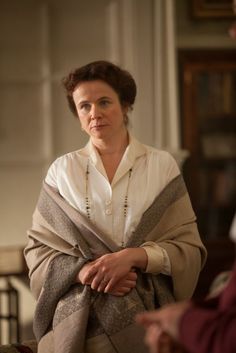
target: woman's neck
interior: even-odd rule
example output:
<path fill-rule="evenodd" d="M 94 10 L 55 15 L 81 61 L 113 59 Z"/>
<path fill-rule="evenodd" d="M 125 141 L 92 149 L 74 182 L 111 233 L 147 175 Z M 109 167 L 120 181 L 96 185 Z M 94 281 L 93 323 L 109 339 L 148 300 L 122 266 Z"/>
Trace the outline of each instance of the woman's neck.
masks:
<path fill-rule="evenodd" d="M 129 142 L 129 138 L 127 130 L 126 130 L 124 135 L 120 136 L 118 140 L 112 139 L 112 141 L 106 141 L 102 140 L 100 141 L 92 142 L 98 151 L 100 155 L 109 180 L 110 182 L 111 183 L 124 153 Z"/>
<path fill-rule="evenodd" d="M 123 155 L 129 142 L 129 138 L 127 130 L 125 130 L 123 134 L 117 138 L 112 138 L 108 140 L 101 139 L 99 140 L 92 140 L 93 145 L 95 146 L 99 153 L 101 157 L 101 158 L 106 157 L 117 155 Z"/>

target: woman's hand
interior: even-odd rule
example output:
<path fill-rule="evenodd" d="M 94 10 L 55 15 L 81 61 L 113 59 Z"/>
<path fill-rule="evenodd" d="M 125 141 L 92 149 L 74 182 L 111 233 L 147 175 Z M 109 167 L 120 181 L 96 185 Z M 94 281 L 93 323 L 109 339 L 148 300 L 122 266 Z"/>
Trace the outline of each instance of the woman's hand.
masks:
<path fill-rule="evenodd" d="M 136 286 L 137 276 L 136 271 L 132 270 L 122 279 L 117 283 L 113 289 L 108 292 L 109 294 L 117 296 L 123 296 L 131 291 L 131 289 L 135 287 Z M 85 285 L 91 285 L 93 278 L 94 277 L 88 277 L 87 271 L 91 268 L 92 264 L 90 261 L 89 263 L 85 264 L 82 268 L 78 274 L 76 278 L 76 282 L 79 282 Z M 103 283 L 103 285 L 98 288 L 98 291 L 103 291 L 105 287 L 105 283 Z"/>
<path fill-rule="evenodd" d="M 107 292 L 108 293 L 115 296 L 123 296 L 129 293 L 133 287 L 134 289 L 135 285 L 136 287 L 137 275 L 135 271 L 132 271 L 128 273 L 128 274 L 125 278 L 120 280 L 111 291 Z"/>
<path fill-rule="evenodd" d="M 77 277 L 79 281 L 83 284 L 91 285 L 91 288 L 95 290 L 116 295 L 123 295 L 127 293 L 134 285 L 133 280 L 130 280 L 129 275 L 133 270 L 136 267 L 144 269 L 147 263 L 147 258 L 146 251 L 142 248 L 128 248 L 111 254 L 107 254 L 103 255 L 97 259 L 84 265 Z M 136 278 L 135 283 L 136 285 Z"/>
<path fill-rule="evenodd" d="M 94 262 L 88 262 L 83 266 L 77 275 L 75 279 L 75 282 L 82 283 L 84 285 L 91 285 L 91 280 L 92 282 L 93 277 L 90 278 L 88 275 L 88 272 L 93 263 Z"/>

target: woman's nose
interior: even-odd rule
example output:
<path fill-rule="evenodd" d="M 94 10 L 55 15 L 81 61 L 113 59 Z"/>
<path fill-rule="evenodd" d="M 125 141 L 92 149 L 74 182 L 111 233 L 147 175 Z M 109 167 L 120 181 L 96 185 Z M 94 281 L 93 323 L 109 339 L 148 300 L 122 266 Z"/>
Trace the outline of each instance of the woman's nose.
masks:
<path fill-rule="evenodd" d="M 91 113 L 91 119 L 97 119 L 101 117 L 101 112 L 98 106 L 97 105 L 93 105 L 91 108 L 90 115 Z"/>

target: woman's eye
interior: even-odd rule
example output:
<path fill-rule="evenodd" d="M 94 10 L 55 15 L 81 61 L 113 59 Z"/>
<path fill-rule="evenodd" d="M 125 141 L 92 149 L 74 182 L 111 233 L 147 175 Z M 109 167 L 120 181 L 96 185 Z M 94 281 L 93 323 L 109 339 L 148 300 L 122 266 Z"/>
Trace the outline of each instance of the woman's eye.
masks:
<path fill-rule="evenodd" d="M 85 111 L 89 111 L 90 107 L 90 105 L 86 103 L 80 106 L 81 111 L 82 110 Z"/>
<path fill-rule="evenodd" d="M 104 100 L 100 101 L 100 106 L 103 107 L 107 107 L 108 106 L 110 102 L 107 100 Z"/>

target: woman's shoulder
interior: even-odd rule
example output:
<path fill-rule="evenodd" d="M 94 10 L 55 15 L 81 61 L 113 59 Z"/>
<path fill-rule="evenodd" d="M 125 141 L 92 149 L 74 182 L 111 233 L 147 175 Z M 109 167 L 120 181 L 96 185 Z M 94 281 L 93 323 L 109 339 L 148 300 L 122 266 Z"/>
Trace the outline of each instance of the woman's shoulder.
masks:
<path fill-rule="evenodd" d="M 159 149 L 149 145 L 144 145 L 147 151 L 147 155 L 151 158 L 158 160 L 161 160 L 167 163 L 167 162 L 172 163 L 176 163 L 176 161 L 172 154 L 168 151 L 167 150 Z"/>
<path fill-rule="evenodd" d="M 158 175 L 166 178 L 166 181 L 169 181 L 176 177 L 176 176 L 180 174 L 180 170 L 176 160 L 172 154 L 166 150 L 159 149 L 151 146 L 146 145 L 147 154 L 147 158 L 148 164 L 150 168 L 155 175 Z"/>
<path fill-rule="evenodd" d="M 140 157 L 146 159 L 148 164 L 153 166 L 154 170 L 156 167 L 159 169 L 163 167 L 165 169 L 174 168 L 172 169 L 178 170 L 178 166 L 176 160 L 172 154 L 169 151 L 152 146 L 141 142 L 132 137 L 132 141 L 134 148 L 134 150 L 140 152 Z"/>
<path fill-rule="evenodd" d="M 45 179 L 45 180 L 48 184 L 57 188 L 58 178 L 63 175 L 66 174 L 70 175 L 70 172 L 75 168 L 80 166 L 82 167 L 84 163 L 85 158 L 86 158 L 83 153 L 83 149 L 79 150 L 76 150 L 57 157 L 51 164 L 48 169 Z"/>
<path fill-rule="evenodd" d="M 72 151 L 59 156 L 52 162 L 52 164 L 59 165 L 59 164 L 61 165 L 70 163 L 74 161 L 76 162 L 84 159 L 85 157 L 84 153 L 83 152 L 84 149 L 77 149 L 79 150 Z"/>

